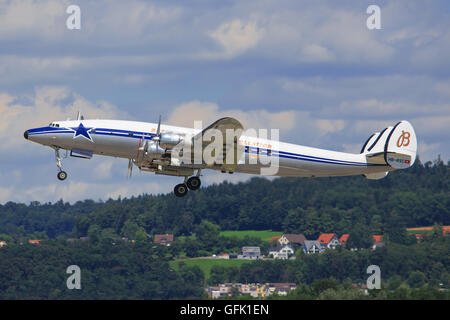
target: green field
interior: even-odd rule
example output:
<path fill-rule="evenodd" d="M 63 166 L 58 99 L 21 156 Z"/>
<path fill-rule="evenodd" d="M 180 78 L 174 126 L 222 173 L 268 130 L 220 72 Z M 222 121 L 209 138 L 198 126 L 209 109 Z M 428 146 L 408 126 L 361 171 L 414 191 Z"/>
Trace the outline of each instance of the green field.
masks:
<path fill-rule="evenodd" d="M 258 231 L 254 230 L 244 230 L 242 231 L 224 231 L 220 232 L 220 236 L 232 237 L 243 238 L 246 236 L 258 238 L 263 240 L 268 241 L 273 237 L 280 236 L 284 233 L 281 232 L 269 230 Z"/>
<path fill-rule="evenodd" d="M 238 267 L 242 266 L 242 264 L 254 262 L 251 260 L 239 260 L 235 259 L 227 260 L 229 259 L 197 258 L 191 258 L 193 259 L 179 260 L 175 260 L 170 262 L 170 267 L 177 271 L 179 268 L 179 263 L 182 262 L 187 266 L 198 266 L 202 270 L 205 275 L 205 279 L 209 279 L 211 270 L 213 266 L 218 265 L 225 267 Z"/>

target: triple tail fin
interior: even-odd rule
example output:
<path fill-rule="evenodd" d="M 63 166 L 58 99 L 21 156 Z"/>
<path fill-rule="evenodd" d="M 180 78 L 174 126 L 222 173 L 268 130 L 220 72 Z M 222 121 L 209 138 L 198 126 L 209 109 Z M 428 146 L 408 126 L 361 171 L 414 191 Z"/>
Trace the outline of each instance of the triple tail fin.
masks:
<path fill-rule="evenodd" d="M 362 147 L 361 153 L 365 155 L 368 163 L 377 164 L 383 164 L 388 165 L 396 169 L 403 169 L 411 167 L 413 165 L 416 158 L 417 150 L 417 139 L 413 126 L 407 121 L 404 120 L 399 122 L 394 126 L 390 126 L 379 132 L 372 134 Z"/>

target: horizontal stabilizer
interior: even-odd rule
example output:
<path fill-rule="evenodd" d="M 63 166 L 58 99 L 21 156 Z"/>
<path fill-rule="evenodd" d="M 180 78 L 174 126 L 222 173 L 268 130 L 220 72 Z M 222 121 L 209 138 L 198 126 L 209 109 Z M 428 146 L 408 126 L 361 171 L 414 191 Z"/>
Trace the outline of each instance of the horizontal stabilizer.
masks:
<path fill-rule="evenodd" d="M 376 180 L 381 179 L 387 176 L 388 172 L 378 172 L 376 173 L 364 174 L 364 176 L 368 179 L 372 180 Z"/>

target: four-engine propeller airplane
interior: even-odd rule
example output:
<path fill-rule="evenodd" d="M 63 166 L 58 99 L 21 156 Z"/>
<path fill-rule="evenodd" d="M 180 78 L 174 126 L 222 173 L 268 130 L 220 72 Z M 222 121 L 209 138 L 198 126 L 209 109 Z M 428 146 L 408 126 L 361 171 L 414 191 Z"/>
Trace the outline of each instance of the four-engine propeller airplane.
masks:
<path fill-rule="evenodd" d="M 362 175 L 369 179 L 379 179 L 385 177 L 389 171 L 408 168 L 413 165 L 416 157 L 417 145 L 416 135 L 412 126 L 408 121 L 401 121 L 369 136 L 359 154 L 345 153 L 297 145 L 245 135 L 242 124 L 237 120 L 229 117 L 220 119 L 204 129 L 195 129 L 165 125 L 161 125 L 161 117 L 158 123 L 150 123 L 116 120 L 86 120 L 78 113 L 77 120 L 55 121 L 44 127 L 30 129 L 24 132 L 24 138 L 55 149 L 58 172 L 57 176 L 59 180 L 66 180 L 67 174 L 62 168 L 60 149 L 70 151 L 71 156 L 89 159 L 95 154 L 129 159 L 128 172 L 129 177 L 135 164 L 140 170 L 158 174 L 185 177 L 184 181 L 174 187 L 174 194 L 179 197 L 185 196 L 189 190 L 196 190 L 201 186 L 200 174 L 203 169 L 212 169 L 227 173 L 236 172 L 254 174 L 261 174 L 269 166 L 277 170 L 268 171 L 269 175 L 299 177 L 317 177 Z M 211 160 L 204 157 L 205 153 L 211 155 Z M 233 138 L 228 138 L 230 130 Z M 218 134 L 228 139 L 218 138 Z M 217 145 L 212 148 L 213 140 Z"/>

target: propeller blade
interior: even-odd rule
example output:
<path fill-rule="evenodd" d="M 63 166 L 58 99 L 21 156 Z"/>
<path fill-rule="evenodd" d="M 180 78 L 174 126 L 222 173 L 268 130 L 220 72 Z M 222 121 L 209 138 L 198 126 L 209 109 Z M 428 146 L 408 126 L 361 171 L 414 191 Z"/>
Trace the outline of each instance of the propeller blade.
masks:
<path fill-rule="evenodd" d="M 133 159 L 129 159 L 128 169 L 127 176 L 129 178 L 131 178 L 132 174 L 133 163 L 132 160 Z"/>
<path fill-rule="evenodd" d="M 159 121 L 158 123 L 156 135 L 159 137 L 160 137 L 160 132 L 161 118 L 161 114 L 159 117 Z"/>

